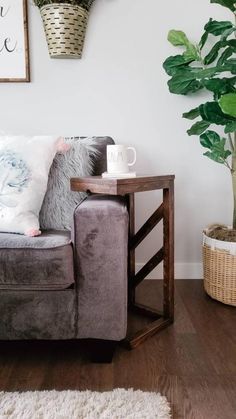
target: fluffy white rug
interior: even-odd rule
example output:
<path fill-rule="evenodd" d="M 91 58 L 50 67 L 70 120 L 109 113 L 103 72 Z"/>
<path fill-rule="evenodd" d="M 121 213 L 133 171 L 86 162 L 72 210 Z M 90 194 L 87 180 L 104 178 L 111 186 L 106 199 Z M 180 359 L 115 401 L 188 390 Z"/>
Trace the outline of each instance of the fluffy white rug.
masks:
<path fill-rule="evenodd" d="M 166 399 L 158 393 L 144 392 L 131 390 L 117 389 L 110 392 L 103 392 L 103 393 L 87 391 L 82 392 L 76 391 L 40 391 L 19 393 L 15 392 L 10 393 L 0 392 L 0 419 L 4 419 L 8 418 L 15 419 L 170 419 L 170 408 Z"/>

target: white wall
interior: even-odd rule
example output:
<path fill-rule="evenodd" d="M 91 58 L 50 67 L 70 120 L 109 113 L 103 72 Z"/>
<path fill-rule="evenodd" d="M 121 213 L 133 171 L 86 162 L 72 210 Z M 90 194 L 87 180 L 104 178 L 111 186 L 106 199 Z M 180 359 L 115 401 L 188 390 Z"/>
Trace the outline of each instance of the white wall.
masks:
<path fill-rule="evenodd" d="M 83 60 L 53 60 L 49 58 L 39 12 L 33 5 L 29 7 L 31 69 L 32 80 L 31 84 L 0 84 L 0 130 L 10 131 L 16 133 L 41 133 L 56 132 L 66 135 L 112 135 L 117 142 L 136 146 L 138 153 L 137 170 L 143 173 L 176 174 L 176 264 L 178 277 L 200 277 L 201 246 L 201 232 L 204 226 L 215 221 L 230 223 L 232 202 L 230 179 L 226 169 L 204 158 L 197 137 L 188 137 L 186 133 L 189 123 L 181 118 L 181 113 L 200 103 L 201 98 L 193 98 L 170 95 L 166 85 L 167 78 L 162 68 L 162 63 L 167 56 L 177 52 L 166 42 L 167 31 L 172 28 L 185 30 L 193 40 L 199 38 L 203 26 L 210 16 L 221 20 L 230 17 L 230 13 L 219 6 L 209 4 L 210 0 L 182 0 L 161 2 L 157 0 L 97 0 L 90 18 Z M 159 193 L 148 193 L 137 198 L 137 227 L 155 208 L 159 199 Z M 138 253 L 138 262 L 142 263 L 153 254 L 156 247 L 160 242 L 155 232 Z"/>

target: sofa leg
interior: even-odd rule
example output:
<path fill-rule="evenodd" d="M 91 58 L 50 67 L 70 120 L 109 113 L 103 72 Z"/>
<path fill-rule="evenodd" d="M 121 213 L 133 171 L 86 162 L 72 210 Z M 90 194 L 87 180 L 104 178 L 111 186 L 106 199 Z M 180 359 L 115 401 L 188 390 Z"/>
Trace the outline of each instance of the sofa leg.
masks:
<path fill-rule="evenodd" d="M 102 340 L 93 339 L 89 341 L 89 355 L 91 362 L 96 363 L 110 363 L 112 362 L 117 343 L 116 341 Z"/>

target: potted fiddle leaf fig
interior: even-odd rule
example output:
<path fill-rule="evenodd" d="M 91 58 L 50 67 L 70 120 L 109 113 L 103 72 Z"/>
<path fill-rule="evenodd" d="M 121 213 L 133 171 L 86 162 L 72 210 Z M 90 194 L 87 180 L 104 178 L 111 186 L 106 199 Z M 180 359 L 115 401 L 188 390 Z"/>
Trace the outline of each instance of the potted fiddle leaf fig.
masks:
<path fill-rule="evenodd" d="M 235 17 L 236 13 L 236 0 L 211 0 L 211 3 L 216 3 L 229 9 L 232 13 L 232 21 L 218 21 L 211 18 L 206 24 L 201 38 L 198 43 L 191 42 L 184 32 L 180 30 L 170 30 L 168 37 L 169 42 L 174 46 L 183 49 L 178 54 L 167 58 L 163 65 L 166 72 L 170 78 L 168 82 L 170 93 L 184 95 L 192 95 L 204 89 L 213 96 L 209 99 L 183 114 L 184 118 L 194 121 L 187 132 L 189 136 L 197 135 L 205 151 L 203 155 L 219 164 L 224 165 L 230 174 L 232 183 L 234 207 L 231 227 L 215 225 L 204 231 L 203 249 L 204 283 L 206 292 L 212 297 L 224 303 L 236 306 L 236 41 L 235 37 L 236 33 Z"/>
<path fill-rule="evenodd" d="M 88 19 L 90 10 L 94 0 L 59 0 L 55 1 L 51 0 L 34 0 L 35 5 L 40 9 L 40 11 L 43 23 L 48 46 L 49 53 L 51 58 L 81 58 L 82 54 Z"/>

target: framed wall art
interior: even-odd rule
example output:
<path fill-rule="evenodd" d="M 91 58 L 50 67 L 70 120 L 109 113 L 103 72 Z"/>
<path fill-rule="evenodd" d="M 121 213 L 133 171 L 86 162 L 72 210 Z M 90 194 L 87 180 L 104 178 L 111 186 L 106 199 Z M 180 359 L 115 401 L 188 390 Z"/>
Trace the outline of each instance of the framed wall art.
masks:
<path fill-rule="evenodd" d="M 27 0 L 0 0 L 0 82 L 30 82 L 29 56 L 28 31 L 27 4 Z"/>

